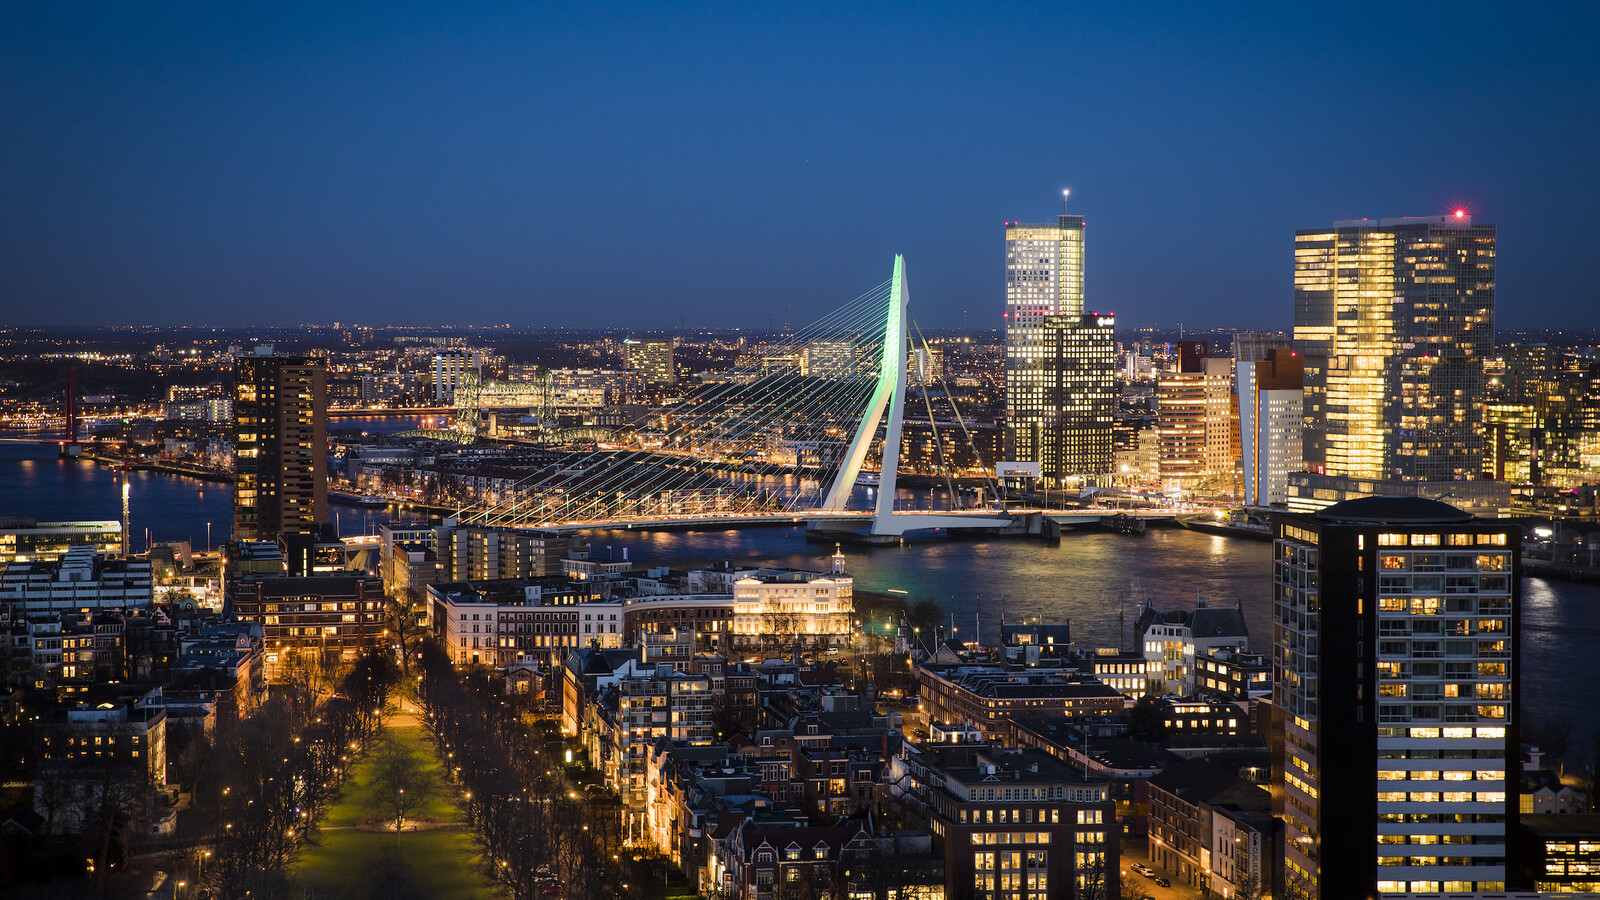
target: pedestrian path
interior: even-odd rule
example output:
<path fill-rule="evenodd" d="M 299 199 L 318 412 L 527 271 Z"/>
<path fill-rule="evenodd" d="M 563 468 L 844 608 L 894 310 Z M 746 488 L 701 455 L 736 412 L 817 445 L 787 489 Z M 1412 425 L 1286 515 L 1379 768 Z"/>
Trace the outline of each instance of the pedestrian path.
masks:
<path fill-rule="evenodd" d="M 392 827 L 382 827 L 392 820 L 392 809 L 386 816 L 381 789 L 373 783 L 374 756 L 370 750 L 356 767 L 339 802 L 332 807 L 319 827 L 317 843 L 300 851 L 291 869 L 291 878 L 313 898 L 424 897 L 446 900 L 499 900 L 503 892 L 482 874 L 481 858 L 468 826 L 421 727 L 412 713 L 403 710 L 385 718 L 385 731 L 417 756 L 436 784 L 436 791 L 427 803 L 413 814 L 421 825 L 414 830 L 409 823 L 397 840 Z"/>

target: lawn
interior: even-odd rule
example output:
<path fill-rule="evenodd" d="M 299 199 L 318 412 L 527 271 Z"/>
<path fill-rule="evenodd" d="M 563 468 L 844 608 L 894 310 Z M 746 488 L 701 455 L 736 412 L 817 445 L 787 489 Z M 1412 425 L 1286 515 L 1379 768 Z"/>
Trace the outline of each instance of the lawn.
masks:
<path fill-rule="evenodd" d="M 356 830 L 355 826 L 384 816 L 381 793 L 372 782 L 372 755 L 359 762 L 341 799 L 322 820 L 317 844 L 300 851 L 291 873 L 296 883 L 318 898 L 425 897 L 447 900 L 486 900 L 502 896 L 499 890 L 480 873 L 480 856 L 438 764 L 419 727 L 409 724 L 388 729 L 390 734 L 410 747 L 436 778 L 436 795 L 416 814 L 449 825 L 435 830 L 403 832 L 397 849 L 395 833 Z"/>

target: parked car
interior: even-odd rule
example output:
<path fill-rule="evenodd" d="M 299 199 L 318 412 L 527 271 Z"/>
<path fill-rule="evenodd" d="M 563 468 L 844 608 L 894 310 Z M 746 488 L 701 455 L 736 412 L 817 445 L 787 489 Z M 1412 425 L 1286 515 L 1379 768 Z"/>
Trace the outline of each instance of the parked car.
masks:
<path fill-rule="evenodd" d="M 1164 877 L 1160 877 L 1158 876 L 1153 879 L 1156 884 L 1165 888 L 1171 887 L 1171 882 Z"/>

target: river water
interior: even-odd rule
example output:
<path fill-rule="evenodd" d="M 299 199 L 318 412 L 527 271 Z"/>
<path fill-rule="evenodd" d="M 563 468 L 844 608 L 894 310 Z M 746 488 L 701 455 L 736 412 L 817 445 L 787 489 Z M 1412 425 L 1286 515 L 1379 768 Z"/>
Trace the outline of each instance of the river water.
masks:
<path fill-rule="evenodd" d="M 1141 537 L 1094 531 L 1068 532 L 1057 546 L 1030 540 L 940 540 L 893 547 L 845 547 L 848 569 L 863 590 L 904 592 L 909 600 L 928 599 L 941 603 L 963 639 L 976 627 L 987 641 L 997 637 L 1002 611 L 1009 621 L 1038 615 L 1048 621 L 1071 620 L 1079 647 L 1117 647 L 1133 647 L 1132 624 L 1146 601 L 1164 609 L 1191 607 L 1198 601 L 1242 607 L 1253 651 L 1270 651 L 1270 543 L 1213 536 L 1172 528 L 1153 528 Z M 1600 725 L 1600 705 L 1587 690 L 1600 681 L 1600 586 L 1525 578 L 1521 638 L 1523 705 L 1536 718 L 1566 717 L 1576 723 L 1580 734 Z M 594 555 L 678 568 L 730 560 L 825 571 L 833 545 L 806 542 L 802 527 L 770 526 L 730 530 L 657 532 L 597 531 L 589 535 Z M 52 445 L 0 442 L 0 515 L 29 515 L 43 520 L 120 519 L 118 476 L 112 469 L 81 461 L 58 459 Z M 130 473 L 133 550 L 143 551 L 149 541 L 188 540 L 201 547 L 221 544 L 230 529 L 231 497 L 228 485 L 148 472 Z M 333 506 L 344 534 L 372 533 L 387 519 L 387 512 Z M 378 422 L 370 430 L 399 430 L 391 422 Z"/>

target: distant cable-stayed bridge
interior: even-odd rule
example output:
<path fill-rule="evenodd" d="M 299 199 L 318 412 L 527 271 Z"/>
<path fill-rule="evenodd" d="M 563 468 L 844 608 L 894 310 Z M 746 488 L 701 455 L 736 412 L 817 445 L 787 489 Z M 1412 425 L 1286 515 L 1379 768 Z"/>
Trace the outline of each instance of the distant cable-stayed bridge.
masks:
<path fill-rule="evenodd" d="M 879 484 L 873 509 L 850 509 L 851 492 L 875 448 L 899 448 L 907 392 L 907 352 L 912 327 L 903 258 L 896 256 L 892 278 L 667 407 L 656 408 L 587 454 L 570 457 L 562 464 L 457 513 L 462 523 L 533 528 L 628 527 L 806 521 L 888 537 L 926 528 L 1008 528 L 1017 515 L 991 506 L 911 513 L 894 511 L 899 452 L 879 454 Z M 956 410 L 954 434 L 941 434 L 929 407 L 935 442 L 961 441 L 977 456 L 965 424 Z M 1050 517 L 1099 519 L 1106 511 L 1055 512 Z M 959 502 L 960 491 L 949 491 L 952 502 Z M 992 483 L 982 497 L 996 497 Z"/>

